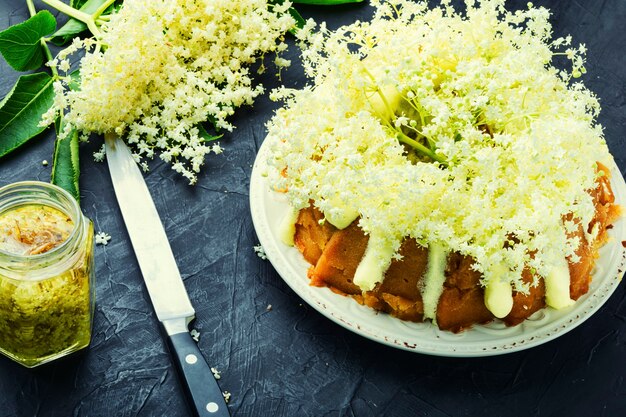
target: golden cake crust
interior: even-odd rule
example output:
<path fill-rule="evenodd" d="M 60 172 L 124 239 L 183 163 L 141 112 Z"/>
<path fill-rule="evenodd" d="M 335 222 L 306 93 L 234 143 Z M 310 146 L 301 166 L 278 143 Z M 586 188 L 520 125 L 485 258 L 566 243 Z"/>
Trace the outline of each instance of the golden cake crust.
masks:
<path fill-rule="evenodd" d="M 294 239 L 296 246 L 311 265 L 308 275 L 312 286 L 329 286 L 333 291 L 353 298 L 358 302 L 376 310 L 385 312 L 401 319 L 418 322 L 423 321 L 422 280 L 428 265 L 428 250 L 409 237 L 404 240 L 399 251 L 399 259 L 394 258 L 385 274 L 384 280 L 371 291 L 363 292 L 353 281 L 354 275 L 367 247 L 369 237 L 358 227 L 358 219 L 341 231 L 323 220 L 323 214 L 311 205 L 299 212 Z M 481 274 L 472 268 L 473 258 L 454 252 L 448 256 L 442 293 L 437 304 L 436 321 L 439 329 L 458 332 L 477 324 L 489 322 L 495 318 L 485 305 L 484 287 L 480 284 Z M 590 192 L 594 200 L 596 213 L 587 233 L 591 233 L 593 228 L 598 227 L 599 231 L 595 240 L 588 243 L 582 226 L 573 234 L 582 241 L 576 252 L 581 261 L 575 263 L 568 260 L 570 276 L 570 298 L 576 300 L 588 292 L 592 270 L 596 260 L 599 247 L 608 240 L 607 229 L 620 213 L 620 208 L 615 204 L 606 166 L 598 166 L 606 174 L 599 177 L 597 187 Z M 513 291 L 513 306 L 509 314 L 501 320 L 509 326 L 517 325 L 539 310 L 546 307 L 544 278 L 533 276 L 527 267 L 522 274 L 522 281 L 530 286 L 527 293 Z"/>

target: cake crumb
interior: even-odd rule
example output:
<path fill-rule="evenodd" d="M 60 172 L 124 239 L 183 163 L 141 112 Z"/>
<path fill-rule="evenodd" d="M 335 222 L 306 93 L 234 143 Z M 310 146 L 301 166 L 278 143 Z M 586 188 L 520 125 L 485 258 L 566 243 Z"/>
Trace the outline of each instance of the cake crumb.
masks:
<path fill-rule="evenodd" d="M 43 166 L 48 166 L 48 164 L 49 164 L 47 160 L 43 160 L 42 163 Z"/>
<path fill-rule="evenodd" d="M 266 308 L 266 311 L 271 311 L 273 308 L 271 304 L 268 304 Z"/>
<path fill-rule="evenodd" d="M 221 379 L 221 372 L 216 368 L 215 367 L 211 367 L 211 372 L 212 372 L 215 379 L 217 380 Z"/>
<path fill-rule="evenodd" d="M 229 403 L 231 397 L 231 393 L 227 391 L 224 391 L 222 394 L 226 403 Z"/>
<path fill-rule="evenodd" d="M 262 259 L 262 260 L 266 260 L 268 259 L 264 249 L 262 245 L 260 244 L 253 247 L 253 248 L 258 257 Z"/>

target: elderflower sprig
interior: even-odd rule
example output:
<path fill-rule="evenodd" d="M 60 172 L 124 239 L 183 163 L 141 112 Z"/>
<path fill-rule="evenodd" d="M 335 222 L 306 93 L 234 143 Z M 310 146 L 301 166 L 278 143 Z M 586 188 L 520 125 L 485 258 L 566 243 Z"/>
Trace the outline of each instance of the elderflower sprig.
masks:
<path fill-rule="evenodd" d="M 94 0 L 85 1 L 39 0 L 71 18 L 58 30 L 56 19 L 48 10 L 36 10 L 34 0 L 25 0 L 31 17 L 0 32 L 0 52 L 10 66 L 19 71 L 41 71 L 22 75 L 0 103 L 0 158 L 14 151 L 43 132 L 49 125 L 55 125 L 57 135 L 50 180 L 80 199 L 78 142 L 88 140 L 90 133 L 116 132 L 123 135 L 134 149 L 134 157 L 147 170 L 146 159 L 158 155 L 193 183 L 208 153 L 222 153 L 220 145 L 209 143 L 222 136 L 206 132 L 205 123 L 217 129 L 233 130 L 227 119 L 239 106 L 251 104 L 263 90 L 263 85 L 255 85 L 250 68 L 259 60 L 258 73 L 264 70 L 263 59 L 271 52 L 276 68 L 288 66 L 290 62 L 279 55 L 288 47 L 283 41 L 284 32 L 294 32 L 306 22 L 285 0 L 244 0 L 235 2 L 200 0 L 189 2 L 184 1 Z M 81 70 L 72 72 L 71 54 L 82 53 Z M 324 5 L 360 2 L 364 0 L 318 0 L 315 4 Z M 48 46 L 67 46 L 54 56 Z M 102 152 L 96 152 L 95 159 L 103 160 Z M 310 0 L 294 0 L 305 3 Z"/>
<path fill-rule="evenodd" d="M 260 85 L 254 85 L 249 67 L 267 53 L 285 51 L 283 36 L 296 23 L 288 12 L 290 2 L 270 6 L 266 0 L 248 0 L 235 2 L 224 0 L 201 0 L 191 3 L 183 0 L 146 2 L 135 0 L 126 0 L 120 10 L 106 19 L 95 38 L 77 42 L 77 46 L 49 63 L 61 73 L 65 73 L 67 56 L 78 48 L 86 51 L 80 63 L 81 77 L 80 89 L 73 90 L 69 86 L 71 79 L 66 76 L 57 78 L 54 106 L 44 115 L 44 123 L 49 123 L 62 113 L 70 126 L 85 134 L 94 132 L 101 134 L 112 131 L 125 138 L 140 159 L 158 155 L 193 184 L 208 153 L 219 153 L 222 149 L 210 142 L 218 137 L 208 135 L 201 125 L 209 120 L 218 129 L 232 130 L 234 126 L 227 120 L 239 106 L 251 104 L 264 88 Z M 274 63 L 284 66 L 290 63 L 278 57 Z"/>

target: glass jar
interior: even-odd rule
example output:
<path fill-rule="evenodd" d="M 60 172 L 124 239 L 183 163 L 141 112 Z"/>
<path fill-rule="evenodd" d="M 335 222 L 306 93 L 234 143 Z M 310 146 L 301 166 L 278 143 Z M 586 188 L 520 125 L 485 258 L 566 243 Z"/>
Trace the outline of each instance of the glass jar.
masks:
<path fill-rule="evenodd" d="M 0 188 L 0 353 L 27 367 L 33 367 L 69 354 L 89 346 L 94 305 L 93 227 L 91 221 L 82 214 L 78 202 L 66 191 L 54 185 L 41 182 L 19 182 Z"/>

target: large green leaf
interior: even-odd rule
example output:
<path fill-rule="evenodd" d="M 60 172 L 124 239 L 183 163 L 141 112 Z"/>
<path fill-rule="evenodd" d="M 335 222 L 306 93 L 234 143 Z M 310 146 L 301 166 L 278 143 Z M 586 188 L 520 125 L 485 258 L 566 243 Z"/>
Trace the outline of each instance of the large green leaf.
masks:
<path fill-rule="evenodd" d="M 53 81 L 52 77 L 44 72 L 21 76 L 12 89 L 0 103 L 0 157 L 4 156 L 25 143 L 43 131 L 45 127 L 38 126 L 42 116 L 52 105 L 54 100 Z"/>
<path fill-rule="evenodd" d="M 57 139 L 56 138 L 53 160 L 53 167 L 51 175 L 51 182 L 56 185 L 66 190 L 75 197 L 80 202 L 79 176 L 80 172 L 79 161 L 79 143 L 78 132 L 73 128 L 69 134 L 59 139 L 58 132 L 62 132 L 65 127 L 64 118 L 60 117 L 57 122 Z"/>
<path fill-rule="evenodd" d="M 16 70 L 21 71 L 31 70 L 40 68 L 44 62 L 44 52 L 41 43 L 41 38 L 54 32 L 56 25 L 56 20 L 50 12 L 44 10 L 39 12 L 27 20 L 19 24 L 10 27 L 0 33 L 0 52 L 10 66 Z"/>

